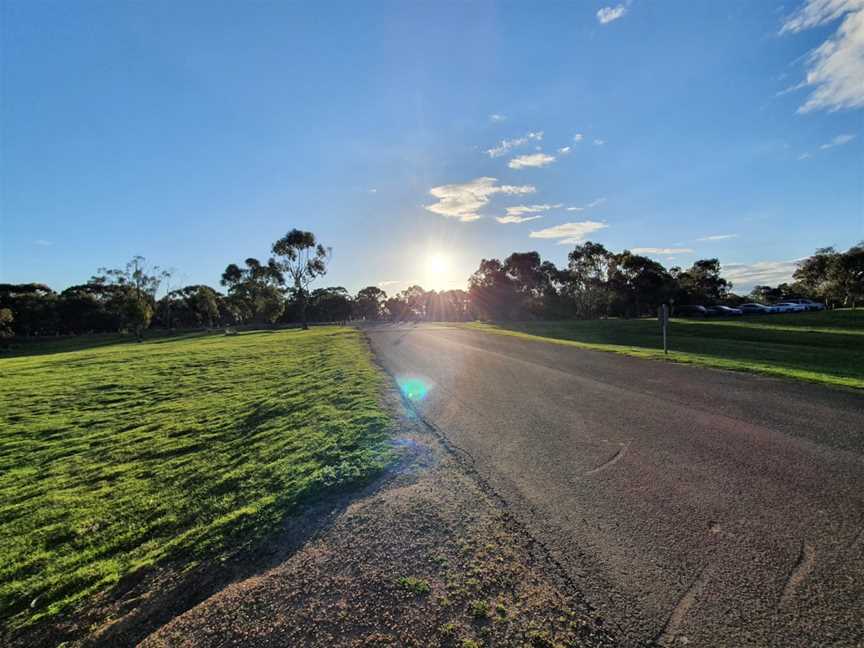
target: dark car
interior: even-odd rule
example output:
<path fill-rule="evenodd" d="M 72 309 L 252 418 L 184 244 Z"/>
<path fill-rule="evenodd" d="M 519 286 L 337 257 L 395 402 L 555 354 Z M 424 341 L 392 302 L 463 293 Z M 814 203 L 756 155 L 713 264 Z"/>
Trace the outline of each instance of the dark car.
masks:
<path fill-rule="evenodd" d="M 674 316 L 679 317 L 690 317 L 703 318 L 709 316 L 709 312 L 704 306 L 698 305 L 684 305 L 682 306 L 676 306 L 674 310 Z"/>
<path fill-rule="evenodd" d="M 747 303 L 739 306 L 739 310 L 741 310 L 743 314 L 747 314 L 751 315 L 756 314 L 767 314 L 773 311 L 768 307 L 761 304 L 755 303 Z"/>
<path fill-rule="evenodd" d="M 724 317 L 739 316 L 743 315 L 743 311 L 740 309 L 721 305 L 706 308 L 710 316 L 715 316 Z"/>

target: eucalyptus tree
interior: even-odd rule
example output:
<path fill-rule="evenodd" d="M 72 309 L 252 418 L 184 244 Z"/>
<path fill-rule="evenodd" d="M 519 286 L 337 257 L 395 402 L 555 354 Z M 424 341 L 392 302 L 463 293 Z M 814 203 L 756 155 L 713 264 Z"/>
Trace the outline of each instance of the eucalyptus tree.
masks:
<path fill-rule="evenodd" d="M 272 247 L 272 253 L 279 258 L 278 267 L 291 279 L 303 329 L 308 329 L 307 317 L 308 289 L 313 281 L 326 273 L 331 250 L 318 243 L 313 233 L 292 228 L 286 235 L 275 242 Z"/>

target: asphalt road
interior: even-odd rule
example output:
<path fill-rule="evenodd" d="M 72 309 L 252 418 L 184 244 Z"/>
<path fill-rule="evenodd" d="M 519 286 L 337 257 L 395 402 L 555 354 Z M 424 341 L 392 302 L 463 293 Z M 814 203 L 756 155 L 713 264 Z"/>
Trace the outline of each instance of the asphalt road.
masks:
<path fill-rule="evenodd" d="M 820 386 L 646 360 L 449 327 L 387 325 L 366 331 L 378 360 L 410 396 L 417 412 L 469 456 L 477 470 L 572 577 L 626 646 L 657 640 L 662 645 L 719 646 L 864 646 L 864 395 Z"/>

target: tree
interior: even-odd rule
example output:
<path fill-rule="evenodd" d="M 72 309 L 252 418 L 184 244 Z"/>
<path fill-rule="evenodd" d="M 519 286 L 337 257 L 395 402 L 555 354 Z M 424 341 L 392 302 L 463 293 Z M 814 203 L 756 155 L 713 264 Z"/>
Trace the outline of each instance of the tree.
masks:
<path fill-rule="evenodd" d="M 844 305 L 852 308 L 856 308 L 858 301 L 864 299 L 864 242 L 861 242 L 840 255 L 835 260 L 830 274 L 844 295 Z"/>
<path fill-rule="evenodd" d="M 284 307 L 284 299 L 279 289 L 284 283 L 284 275 L 281 268 L 274 258 L 270 258 L 265 265 L 255 258 L 247 258 L 244 263 L 245 267 L 241 268 L 235 264 L 229 264 L 222 275 L 220 283 L 227 287 L 232 311 L 238 319 L 235 321 L 245 321 L 252 319 L 264 323 L 273 323 L 272 315 L 278 309 L 280 316 Z"/>
<path fill-rule="evenodd" d="M 9 308 L 0 308 L 0 340 L 4 340 L 4 346 L 7 344 L 5 340 L 13 336 L 14 334 L 13 326 L 14 318 L 12 310 Z"/>
<path fill-rule="evenodd" d="M 274 324 L 282 314 L 285 306 L 283 294 L 275 287 L 271 286 L 267 286 L 257 293 L 254 304 L 254 311 L 259 319 L 268 324 Z"/>
<path fill-rule="evenodd" d="M 842 292 L 836 283 L 833 271 L 840 255 L 833 247 L 824 247 L 816 250 L 813 255 L 800 262 L 793 275 L 796 285 L 800 287 L 808 297 L 823 299 L 830 307 L 833 303 L 842 301 L 843 297 Z"/>
<path fill-rule="evenodd" d="M 538 317 L 544 313 L 544 297 L 555 291 L 552 284 L 548 266 L 544 267 L 541 261 L 539 253 L 533 251 L 522 253 L 514 253 L 505 259 L 503 266 L 505 273 L 511 280 L 518 297 L 513 305 L 514 314 L 520 317 L 527 315 Z"/>
<path fill-rule="evenodd" d="M 310 317 L 315 321 L 338 322 L 349 320 L 354 304 L 352 299 L 344 287 L 328 287 L 315 290 L 311 293 L 308 308 Z"/>
<path fill-rule="evenodd" d="M 609 286 L 609 277 L 614 262 L 613 255 L 601 244 L 588 241 L 581 245 L 577 245 L 568 255 L 568 267 L 566 277 L 565 292 L 575 302 L 577 318 L 590 319 L 608 315 L 611 298 Z"/>
<path fill-rule="evenodd" d="M 677 277 L 679 287 L 678 302 L 685 300 L 690 303 L 704 305 L 712 305 L 724 301 L 732 288 L 732 284 L 720 276 L 721 267 L 717 258 L 697 260 L 687 271 L 680 272 Z"/>
<path fill-rule="evenodd" d="M 472 309 L 476 315 L 483 319 L 496 320 L 505 320 L 512 319 L 519 309 L 519 293 L 514 280 L 510 277 L 501 261 L 497 259 L 482 259 L 478 270 L 473 273 L 469 279 L 469 296 Z"/>
<path fill-rule="evenodd" d="M 390 298 L 385 301 L 385 309 L 387 315 L 391 321 L 399 321 L 403 319 L 408 309 L 407 305 L 398 295 Z"/>
<path fill-rule="evenodd" d="M 98 274 L 91 278 L 90 283 L 101 285 L 113 285 L 122 289 L 123 297 L 120 301 L 118 312 L 123 314 L 125 324 L 134 330 L 139 340 L 143 338 L 143 330 L 149 326 L 154 310 L 157 293 L 162 282 L 171 276 L 170 271 L 161 269 L 157 266 L 148 267 L 145 257 L 135 255 L 122 269 L 98 268 Z"/>
<path fill-rule="evenodd" d="M 661 264 L 641 255 L 635 255 L 626 250 L 615 256 L 609 283 L 614 296 L 613 310 L 616 315 L 639 317 L 645 314 L 656 314 L 658 307 L 668 299 L 672 291 L 673 281 L 671 276 Z"/>
<path fill-rule="evenodd" d="M 379 320 L 383 314 L 387 297 L 386 292 L 375 286 L 369 286 L 358 291 L 354 304 L 355 315 L 360 318 L 370 320 Z"/>
<path fill-rule="evenodd" d="M 308 287 L 317 277 L 326 274 L 326 266 L 330 251 L 317 243 L 313 233 L 296 229 L 293 229 L 283 237 L 275 242 L 272 247 L 273 254 L 281 258 L 279 268 L 289 275 L 292 280 L 298 303 L 300 316 L 304 330 L 308 328 L 306 309 L 308 298 Z"/>
<path fill-rule="evenodd" d="M 424 319 L 426 314 L 426 292 L 420 285 L 413 285 L 400 292 L 398 296 L 405 306 L 402 315 L 402 319 L 411 319 L 416 321 Z"/>
<path fill-rule="evenodd" d="M 11 324 L 15 333 L 27 336 L 34 335 L 47 335 L 58 332 L 57 309 L 57 294 L 46 285 L 35 283 L 26 284 L 0 284 L 0 308 L 6 308 L 10 310 L 13 317 Z"/>

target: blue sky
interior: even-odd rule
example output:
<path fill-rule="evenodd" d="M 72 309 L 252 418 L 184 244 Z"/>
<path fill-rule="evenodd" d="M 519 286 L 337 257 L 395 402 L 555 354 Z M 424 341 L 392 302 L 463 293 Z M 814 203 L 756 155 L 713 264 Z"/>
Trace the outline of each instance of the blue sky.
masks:
<path fill-rule="evenodd" d="M 864 236 L 864 0 L 811 0 L 784 5 L 749 0 L 609 3 L 588 1 L 476 3 L 30 2 L 4 2 L 2 89 L 2 215 L 0 279 L 11 282 L 40 281 L 58 289 L 86 280 L 99 266 L 119 266 L 136 253 L 177 272 L 175 282 L 216 284 L 225 265 L 252 256 L 267 258 L 271 242 L 293 227 L 312 230 L 333 252 L 330 272 L 320 285 L 380 285 L 391 293 L 417 281 L 428 288 L 462 287 L 481 259 L 534 249 L 562 266 L 573 242 L 589 238 L 615 249 L 638 249 L 670 266 L 716 255 L 739 289 L 787 278 L 796 260 L 823 246 L 849 247 Z"/>

